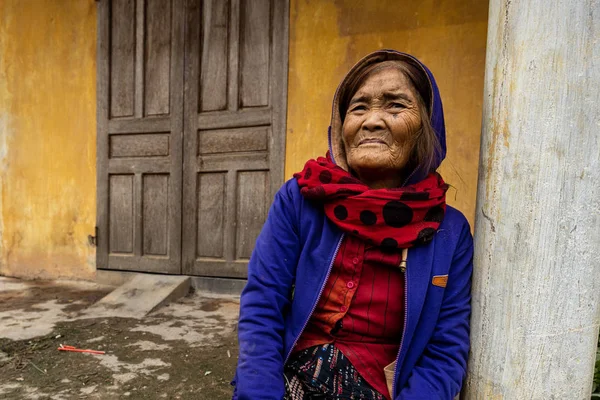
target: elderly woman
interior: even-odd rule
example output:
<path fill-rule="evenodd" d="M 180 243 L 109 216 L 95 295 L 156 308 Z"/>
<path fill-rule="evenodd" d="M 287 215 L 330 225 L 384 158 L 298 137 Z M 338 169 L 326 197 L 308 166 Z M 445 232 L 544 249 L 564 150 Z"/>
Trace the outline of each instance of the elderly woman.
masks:
<path fill-rule="evenodd" d="M 462 213 L 445 204 L 446 185 L 436 170 L 445 155 L 445 129 L 440 95 L 431 71 L 409 54 L 386 50 L 371 53 L 354 66 L 340 84 L 334 99 L 327 157 L 308 161 L 302 171 L 284 185 L 277 194 L 249 264 L 248 282 L 242 294 L 239 324 L 239 361 L 236 373 L 234 399 L 451 399 L 459 392 L 465 373 L 469 342 L 470 289 L 473 244 L 469 226 Z"/>

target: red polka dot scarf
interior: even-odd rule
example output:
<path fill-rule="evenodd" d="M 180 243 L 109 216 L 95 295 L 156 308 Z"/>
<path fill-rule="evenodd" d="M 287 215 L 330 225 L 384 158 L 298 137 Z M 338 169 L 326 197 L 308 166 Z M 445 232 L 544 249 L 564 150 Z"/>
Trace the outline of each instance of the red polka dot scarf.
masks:
<path fill-rule="evenodd" d="M 345 232 L 359 237 L 370 243 L 389 249 L 407 248 L 427 243 L 431 241 L 444 217 L 446 208 L 445 195 L 448 187 L 438 173 L 431 173 L 423 180 L 415 184 L 399 188 L 389 189 L 372 189 L 331 161 L 328 154 L 327 158 L 322 157 L 307 162 L 302 172 L 293 175 L 297 180 L 303 196 L 308 199 L 323 202 L 326 215 L 334 223 Z"/>

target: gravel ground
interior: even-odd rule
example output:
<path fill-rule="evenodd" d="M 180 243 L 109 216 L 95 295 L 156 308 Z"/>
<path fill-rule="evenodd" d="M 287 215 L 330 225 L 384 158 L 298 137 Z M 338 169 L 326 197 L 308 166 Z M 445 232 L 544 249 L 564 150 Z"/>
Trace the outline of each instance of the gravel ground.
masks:
<path fill-rule="evenodd" d="M 236 324 L 239 307 L 239 299 L 232 297 L 204 297 L 194 293 L 160 309 L 141 320 L 124 318 L 89 318 L 84 309 L 109 292 L 112 288 L 82 282 L 27 282 L 0 277 L 0 399 L 64 400 L 69 399 L 230 399 L 232 390 L 229 384 L 234 372 L 237 356 Z M 60 344 L 103 351 L 107 354 L 99 355 L 58 351 Z"/>

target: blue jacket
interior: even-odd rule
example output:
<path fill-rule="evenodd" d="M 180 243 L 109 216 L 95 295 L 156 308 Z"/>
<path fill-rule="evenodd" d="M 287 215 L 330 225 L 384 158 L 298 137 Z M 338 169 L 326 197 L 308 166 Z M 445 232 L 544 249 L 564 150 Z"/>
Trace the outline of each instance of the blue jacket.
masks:
<path fill-rule="evenodd" d="M 321 205 L 304 199 L 296 181 L 292 179 L 284 184 L 276 195 L 265 224 L 257 240 L 248 268 L 248 282 L 241 296 L 239 327 L 239 359 L 236 373 L 234 399 L 245 400 L 281 400 L 285 392 L 283 371 L 285 363 L 315 308 L 328 277 L 335 257 L 344 235 L 325 215 Z M 436 399 L 451 400 L 459 391 L 465 375 L 469 344 L 470 295 L 471 283 L 473 243 L 468 222 L 460 212 L 448 205 L 445 217 L 432 241 L 426 245 L 409 249 L 406 273 L 406 315 L 404 333 L 397 341 L 401 344 L 398 356 L 392 395 L 393 399 Z M 437 276 L 447 276 L 446 288 L 433 284 L 433 278 Z M 433 80 L 434 113 L 438 101 L 441 113 L 441 101 Z M 432 115 L 432 124 L 440 136 L 440 128 Z M 394 57 L 397 52 L 386 52 Z"/>

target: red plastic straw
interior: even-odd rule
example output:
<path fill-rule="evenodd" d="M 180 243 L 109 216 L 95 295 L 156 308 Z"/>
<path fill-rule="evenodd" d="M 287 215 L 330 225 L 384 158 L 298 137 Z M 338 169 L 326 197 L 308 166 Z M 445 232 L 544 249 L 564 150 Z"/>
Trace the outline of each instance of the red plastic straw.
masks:
<path fill-rule="evenodd" d="M 83 353 L 100 354 L 105 354 L 105 352 L 96 350 L 84 349 L 75 348 L 74 346 L 62 345 L 57 349 L 60 351 L 66 351 Z"/>

